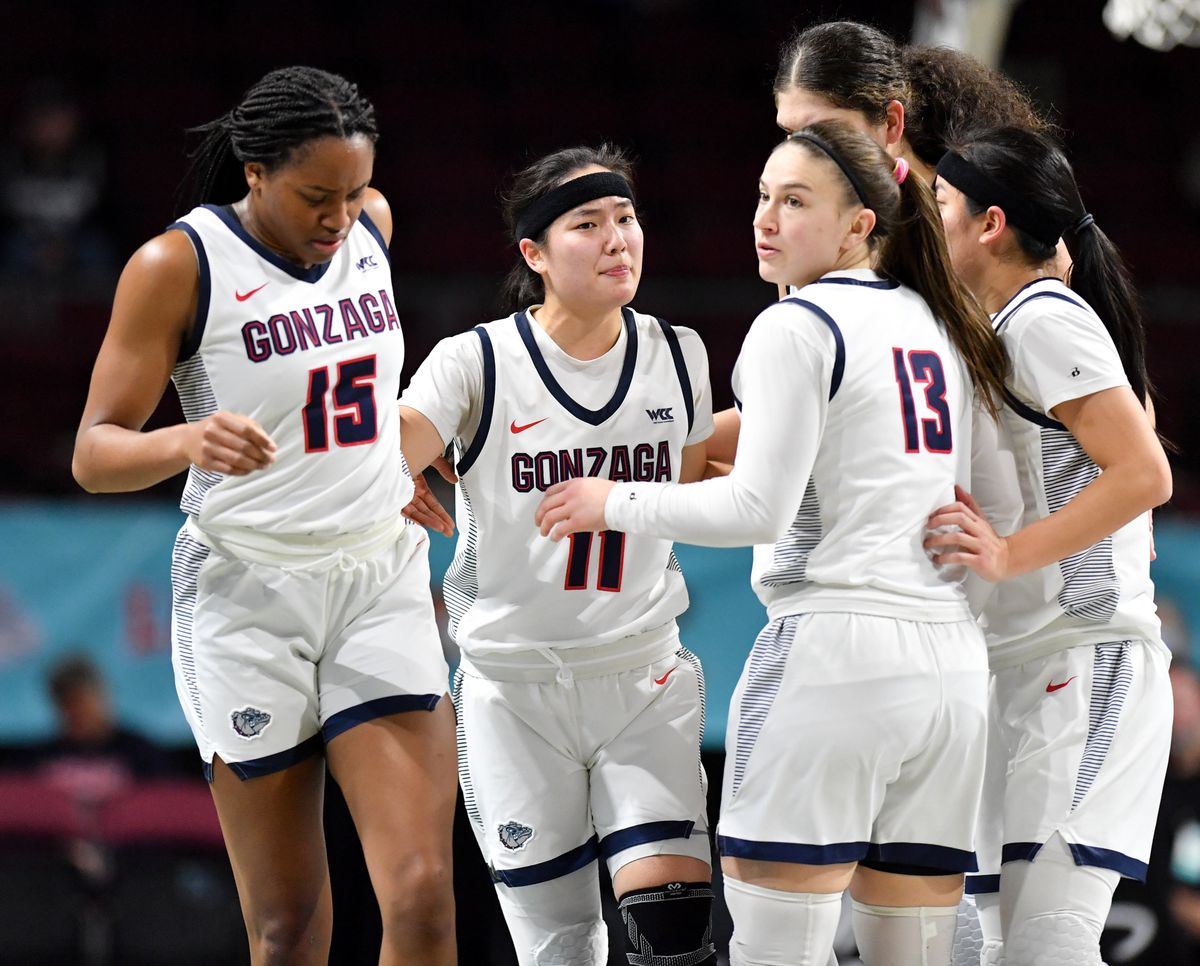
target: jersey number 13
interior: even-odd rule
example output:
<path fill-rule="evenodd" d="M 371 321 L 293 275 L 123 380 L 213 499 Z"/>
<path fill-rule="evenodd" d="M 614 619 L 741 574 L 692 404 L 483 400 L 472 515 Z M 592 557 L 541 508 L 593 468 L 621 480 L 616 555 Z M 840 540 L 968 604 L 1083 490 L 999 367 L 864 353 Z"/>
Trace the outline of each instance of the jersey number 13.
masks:
<path fill-rule="evenodd" d="M 946 454 L 952 452 L 952 432 L 949 407 L 946 398 L 946 384 L 942 363 L 937 353 L 929 350 L 914 350 L 906 352 L 900 348 L 893 348 L 894 371 L 899 390 L 902 413 L 905 449 L 907 453 L 920 453 L 922 441 L 926 452 Z M 924 404 L 934 417 L 918 419 L 914 401 L 913 382 L 924 383 Z"/>

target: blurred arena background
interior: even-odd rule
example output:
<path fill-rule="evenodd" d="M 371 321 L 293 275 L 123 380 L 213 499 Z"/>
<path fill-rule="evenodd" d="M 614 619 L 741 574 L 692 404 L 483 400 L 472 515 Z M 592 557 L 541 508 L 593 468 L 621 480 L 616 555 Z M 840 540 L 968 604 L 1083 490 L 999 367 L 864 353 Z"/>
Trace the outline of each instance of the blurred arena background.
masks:
<path fill-rule="evenodd" d="M 70 478 L 70 452 L 117 274 L 132 251 L 173 219 L 175 189 L 186 168 L 184 129 L 221 114 L 268 68 L 306 62 L 350 76 L 376 104 L 381 132 L 374 180 L 394 209 L 393 272 L 411 372 L 438 339 L 494 317 L 497 288 L 513 257 L 500 221 L 496 190 L 512 170 L 554 147 L 610 140 L 634 150 L 647 256 L 637 305 L 702 333 L 709 350 L 717 407 L 730 405 L 729 377 L 743 331 L 774 293 L 757 279 L 750 228 L 756 178 L 777 133 L 770 91 L 779 45 L 796 29 L 823 19 L 865 19 L 906 40 L 959 45 L 1017 78 L 1060 125 L 1089 208 L 1131 262 L 1148 315 L 1150 371 L 1160 390 L 1159 426 L 1174 445 L 1175 499 L 1158 514 L 1156 577 L 1175 663 L 1176 747 L 1148 886 L 1119 889 L 1104 947 L 1109 964 L 1200 963 L 1200 687 L 1194 669 L 1200 650 L 1189 628 L 1200 628 L 1200 202 L 1200 0 L 924 0 L 920 2 L 720 3 L 713 0 L 580 0 L 573 2 L 334 4 L 1 4 L 0 281 L 0 413 L 0 963 L 140 964 L 239 963 L 246 955 L 236 897 L 190 737 L 176 703 L 169 663 L 169 556 L 181 479 L 127 497 L 86 497 Z M 714 794 L 720 783 L 725 708 L 762 613 L 747 585 L 748 551 L 681 550 L 693 601 L 682 637 L 706 662 L 709 702 L 706 761 Z M 336 906 L 333 964 L 373 964 L 378 948 L 378 917 L 348 816 L 331 782 L 327 818 Z M 461 822 L 455 863 L 461 963 L 515 962 L 470 831 Z M 75 674 L 77 700 L 49 690 L 49 677 L 72 655 L 86 654 L 100 679 Z M 171 389 L 151 425 L 181 418 Z M 451 542 L 434 538 L 435 573 L 449 560 Z M 856 962 L 848 934 L 838 945 L 844 962 Z M 728 919 L 719 908 L 717 927 L 727 942 Z M 77 754 L 91 740 L 106 753 Z"/>

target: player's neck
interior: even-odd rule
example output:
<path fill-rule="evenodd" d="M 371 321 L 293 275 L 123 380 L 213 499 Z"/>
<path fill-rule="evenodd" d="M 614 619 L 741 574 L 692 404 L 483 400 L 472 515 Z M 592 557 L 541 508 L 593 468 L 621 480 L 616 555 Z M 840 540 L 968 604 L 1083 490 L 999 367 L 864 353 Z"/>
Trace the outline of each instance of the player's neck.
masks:
<path fill-rule="evenodd" d="M 591 313 L 568 307 L 548 295 L 546 303 L 529 313 L 534 320 L 566 354 L 575 359 L 586 361 L 598 358 L 610 350 L 616 343 L 620 335 L 623 320 L 620 308 L 603 310 Z"/>
<path fill-rule="evenodd" d="M 974 294 L 986 312 L 993 315 L 1002 308 L 1026 285 L 1044 278 L 1058 278 L 1053 271 L 1053 264 L 1031 267 L 1026 264 L 1000 262 L 994 267 Z"/>

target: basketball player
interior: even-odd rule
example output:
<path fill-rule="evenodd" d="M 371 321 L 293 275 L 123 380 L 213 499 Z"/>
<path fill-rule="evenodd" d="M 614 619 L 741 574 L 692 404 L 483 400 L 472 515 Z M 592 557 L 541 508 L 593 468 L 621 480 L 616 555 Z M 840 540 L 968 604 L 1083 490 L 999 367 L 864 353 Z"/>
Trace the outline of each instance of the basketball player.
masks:
<path fill-rule="evenodd" d="M 1001 539 L 967 495 L 934 513 L 930 526 L 960 526 L 963 532 L 929 537 L 940 563 L 966 566 L 999 584 L 983 612 L 993 674 L 987 795 L 981 832 L 980 894 L 998 889 L 1003 951 L 992 934 L 984 962 L 1023 966 L 1100 964 L 1099 939 L 1119 876 L 1144 879 L 1170 743 L 1171 691 L 1150 578 L 1146 514 L 1171 496 L 1171 471 L 1145 408 L 1151 391 L 1144 361 L 1144 333 L 1126 271 L 1116 250 L 1083 206 L 1072 170 L 1061 152 L 1043 136 L 1007 127 L 974 136 L 938 164 L 936 189 L 955 270 L 989 312 L 1012 361 L 1000 436 L 1016 469 L 1024 505 L 1020 528 Z M 1074 262 L 1068 287 L 1055 273 L 1054 253 L 1061 236 Z"/>
<path fill-rule="evenodd" d="M 419 471 L 451 444 L 456 455 L 459 544 L 444 585 L 452 633 L 464 656 L 455 681 L 461 786 L 521 963 L 599 966 L 608 962 L 595 859 L 606 860 L 624 921 L 628 962 L 678 966 L 716 963 L 710 928 L 711 892 L 704 775 L 698 758 L 704 719 L 701 663 L 680 644 L 675 619 L 687 606 L 687 593 L 668 541 L 601 527 L 557 545 L 541 539 L 531 521 L 544 490 L 569 476 L 666 481 L 699 479 L 705 467 L 704 440 L 713 428 L 706 351 L 695 333 L 629 309 L 641 278 L 643 242 L 627 160 L 608 146 L 558 150 L 520 172 L 505 202 L 506 220 L 520 255 L 507 286 L 516 313 L 439 343 L 401 398 L 404 450 L 411 469 Z"/>
<path fill-rule="evenodd" d="M 969 613 L 959 578 L 938 571 L 920 546 L 927 508 L 968 477 L 975 384 L 983 406 L 995 409 L 1005 364 L 986 317 L 951 275 L 930 189 L 864 135 L 834 123 L 796 131 L 771 154 L 762 176 L 755 229 L 761 277 L 800 290 L 762 312 L 747 336 L 733 378 L 743 417 L 736 462 L 729 476 L 686 486 L 576 479 L 550 488 L 536 518 L 549 536 L 609 527 L 707 545 L 756 545 L 753 580 L 770 618 L 751 652 L 731 705 L 719 844 L 735 932 L 730 955 L 733 964 L 826 964 L 838 921 L 841 893 L 850 885 L 859 947 L 866 963 L 948 964 L 963 873 L 975 869 L 972 841 L 982 773 L 987 671 L 983 636 Z"/>
<path fill-rule="evenodd" d="M 383 919 L 382 964 L 455 962 L 450 843 L 454 799 L 452 706 L 443 698 L 447 679 L 429 593 L 426 536 L 399 516 L 413 489 L 403 467 L 395 406 L 404 354 L 386 252 L 392 221 L 385 198 L 370 187 L 377 134 L 373 107 L 348 80 L 313 68 L 293 67 L 267 73 L 231 112 L 205 126 L 194 169 L 202 201 L 229 162 L 236 160 L 249 191 L 232 205 L 201 204 L 133 254 L 118 285 L 109 329 L 99 354 L 75 449 L 74 475 L 92 493 L 139 490 L 189 469 L 181 506 L 187 516 L 174 550 L 173 658 L 178 692 L 208 773 L 247 923 L 253 963 L 324 964 L 329 956 L 332 909 L 321 818 L 325 760 L 342 789 L 359 832 Z M 188 422 L 143 433 L 170 377 L 175 383 Z"/>

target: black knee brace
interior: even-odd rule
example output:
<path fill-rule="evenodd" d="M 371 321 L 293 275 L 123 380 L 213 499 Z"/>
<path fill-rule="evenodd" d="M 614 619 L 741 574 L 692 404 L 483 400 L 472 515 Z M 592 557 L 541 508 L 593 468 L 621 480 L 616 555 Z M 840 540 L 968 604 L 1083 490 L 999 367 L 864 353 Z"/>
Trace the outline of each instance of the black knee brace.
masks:
<path fill-rule="evenodd" d="M 626 927 L 626 958 L 632 966 L 717 966 L 715 947 L 711 939 L 711 909 L 713 893 L 709 883 L 672 882 L 665 885 L 627 892 L 619 902 L 619 909 Z"/>

